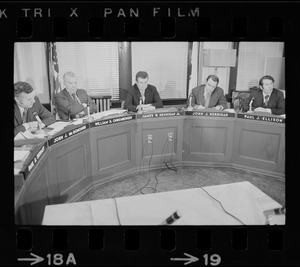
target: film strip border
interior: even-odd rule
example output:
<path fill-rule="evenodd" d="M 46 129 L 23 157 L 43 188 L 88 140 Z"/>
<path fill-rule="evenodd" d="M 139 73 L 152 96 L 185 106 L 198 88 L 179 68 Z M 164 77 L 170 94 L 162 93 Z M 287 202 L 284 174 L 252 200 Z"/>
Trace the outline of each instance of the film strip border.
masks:
<path fill-rule="evenodd" d="M 133 40 L 184 40 L 188 39 L 199 40 L 205 39 L 214 40 L 230 39 L 239 40 L 281 40 L 296 33 L 295 25 L 300 23 L 296 13 L 300 3 L 289 3 L 288 15 L 283 12 L 287 6 L 279 2 L 272 3 L 268 2 L 260 3 L 255 2 L 239 3 L 232 4 L 220 1 L 212 4 L 192 2 L 180 3 L 155 3 L 151 2 L 139 3 L 118 3 L 114 2 L 94 3 L 89 4 L 79 3 L 27 3 L 15 5 L 9 3 L 0 5 L 0 32 L 20 40 L 47 40 L 51 39 L 62 40 Z M 14 26 L 16 31 L 11 31 Z"/>
<path fill-rule="evenodd" d="M 26 228 L 16 231 L 16 248 L 17 256 L 16 263 L 20 263 L 22 259 L 27 258 L 50 265 L 72 264 L 81 265 L 110 265 L 114 266 L 131 265 L 146 265 L 157 266 L 184 265 L 196 262 L 200 266 L 209 265 L 226 265 L 234 263 L 241 265 L 254 265 L 258 263 L 268 265 L 274 263 L 284 255 L 284 244 L 286 240 L 282 229 L 276 227 L 267 231 L 256 227 L 246 229 L 244 228 L 227 229 L 215 227 L 194 228 L 186 227 L 175 228 L 171 227 L 167 229 L 148 227 L 107 227 L 92 227 L 88 228 L 78 227 L 51 227 L 30 229 Z"/>
<path fill-rule="evenodd" d="M 106 2 L 102 3 L 44 3 L 40 2 L 20 3 L 0 3 L 0 34 L 2 50 L 11 52 L 13 41 L 92 41 L 111 40 L 147 41 L 160 40 L 173 41 L 187 40 L 200 41 L 204 40 L 213 41 L 229 40 L 238 41 L 285 41 L 287 45 L 287 68 L 292 74 L 287 73 L 286 78 L 299 73 L 299 46 L 297 42 L 300 27 L 299 2 L 268 2 L 259 3 L 234 3 L 208 2 L 165 3 L 153 2 L 139 3 L 135 2 L 127 3 Z M 92 226 L 86 227 L 44 227 L 7 225 L 8 221 L 14 222 L 13 208 L 6 213 L 11 220 L 2 219 L 0 235 L 1 245 L 1 264 L 6 265 L 76 265 L 155 265 L 189 265 L 194 263 L 201 265 L 265 265 L 294 264 L 300 261 L 296 252 L 299 247 L 297 239 L 299 232 L 295 213 L 288 213 L 287 226 L 245 227 L 218 227 L 212 226 L 194 227 L 96 227 Z M 292 198 L 287 194 L 289 208 L 298 196 Z M 289 78 L 285 84 L 289 85 Z M 2 60 L 2 64 L 8 63 Z M 8 66 L 12 67 L 11 61 Z"/>

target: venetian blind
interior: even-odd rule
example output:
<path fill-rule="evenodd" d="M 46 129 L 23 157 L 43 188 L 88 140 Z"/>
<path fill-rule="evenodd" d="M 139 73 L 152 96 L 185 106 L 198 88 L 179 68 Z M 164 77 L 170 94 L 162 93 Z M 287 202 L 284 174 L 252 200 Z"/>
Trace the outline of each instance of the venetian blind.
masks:
<path fill-rule="evenodd" d="M 111 95 L 113 99 L 119 99 L 119 76 L 118 53 L 118 42 L 57 42 L 58 64 L 59 64 L 60 78 L 63 88 L 63 74 L 68 71 L 72 71 L 76 74 L 78 81 L 78 87 L 86 90 L 88 94 L 94 94 Z"/>
<path fill-rule="evenodd" d="M 236 90 L 242 91 L 250 88 L 254 86 L 258 86 L 259 79 L 263 76 L 269 74 L 264 72 L 265 61 L 266 57 L 283 57 L 284 42 L 240 42 L 239 47 L 238 66 L 237 79 L 237 83 Z M 275 88 L 276 86 L 276 80 L 275 82 Z"/>
<path fill-rule="evenodd" d="M 135 76 L 138 71 L 146 71 L 149 76 L 149 82 L 147 83 L 154 85 L 157 89 L 162 99 L 173 98 L 186 98 L 187 82 L 187 70 L 188 48 L 188 42 L 132 42 L 132 83 L 135 84 Z"/>

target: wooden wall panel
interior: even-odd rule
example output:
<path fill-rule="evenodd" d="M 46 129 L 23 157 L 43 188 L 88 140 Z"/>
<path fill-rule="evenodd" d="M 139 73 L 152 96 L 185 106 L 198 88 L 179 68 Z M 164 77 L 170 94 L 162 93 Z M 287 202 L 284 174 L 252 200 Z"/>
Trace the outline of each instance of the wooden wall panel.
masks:
<path fill-rule="evenodd" d="M 83 191 L 92 184 L 91 175 L 91 160 L 90 139 L 90 135 L 89 131 L 85 131 L 61 143 L 51 146 L 51 158 L 50 162 L 51 166 L 51 187 L 53 191 L 54 199 L 54 203 L 62 203 L 70 201 L 83 190 Z"/>
<path fill-rule="evenodd" d="M 197 118 L 185 118 L 183 130 L 183 160 L 186 164 L 194 162 L 197 165 L 205 164 L 230 163 L 232 159 L 233 130 L 234 126 L 234 119 L 232 118 L 199 117 Z"/>

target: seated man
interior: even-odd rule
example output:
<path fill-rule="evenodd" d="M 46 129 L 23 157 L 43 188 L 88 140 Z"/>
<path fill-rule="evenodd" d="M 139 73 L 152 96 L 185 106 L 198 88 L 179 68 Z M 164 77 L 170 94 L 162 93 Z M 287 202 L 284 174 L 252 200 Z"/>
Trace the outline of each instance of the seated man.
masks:
<path fill-rule="evenodd" d="M 211 108 L 213 107 L 218 110 L 222 110 L 227 108 L 227 103 L 226 99 L 224 95 L 223 89 L 217 86 L 219 82 L 219 78 L 215 75 L 209 75 L 206 80 L 206 84 L 204 85 L 199 86 L 192 89 L 192 97 L 191 104 L 194 109 L 198 109 Z"/>
<path fill-rule="evenodd" d="M 136 112 L 139 108 L 143 109 L 144 107 L 153 106 L 155 110 L 155 108 L 163 108 L 163 104 L 158 92 L 155 86 L 148 84 L 148 76 L 147 72 L 141 71 L 136 74 L 136 82 L 133 86 L 128 89 L 125 101 L 125 109 L 128 109 L 128 111 L 132 111 Z"/>
<path fill-rule="evenodd" d="M 39 99 L 35 94 L 31 85 L 25 82 L 18 82 L 14 84 L 14 136 L 16 136 L 19 132 L 23 132 L 27 131 L 33 132 L 37 130 L 38 128 L 42 128 L 51 124 L 55 122 L 55 119 L 51 112 L 50 112 L 40 103 Z M 41 119 L 41 123 L 38 122 L 37 117 L 38 116 L 40 121 Z"/>
<path fill-rule="evenodd" d="M 81 89 L 77 89 L 77 80 L 76 75 L 72 72 L 67 72 L 63 75 L 63 79 L 65 87 L 61 92 L 57 93 L 54 97 L 57 110 L 59 117 L 64 120 L 69 120 L 69 118 L 82 117 L 87 115 L 87 106 L 89 103 L 90 110 L 90 114 L 97 112 L 96 104 L 94 102 L 87 94 L 85 90 Z"/>
<path fill-rule="evenodd" d="M 279 90 L 274 88 L 274 78 L 268 75 L 264 75 L 259 81 L 260 90 L 253 90 L 248 98 L 246 99 L 244 111 L 249 111 L 250 105 L 251 102 L 251 111 L 256 112 L 264 112 L 272 114 L 279 115 L 285 114 L 285 102 L 283 93 Z"/>

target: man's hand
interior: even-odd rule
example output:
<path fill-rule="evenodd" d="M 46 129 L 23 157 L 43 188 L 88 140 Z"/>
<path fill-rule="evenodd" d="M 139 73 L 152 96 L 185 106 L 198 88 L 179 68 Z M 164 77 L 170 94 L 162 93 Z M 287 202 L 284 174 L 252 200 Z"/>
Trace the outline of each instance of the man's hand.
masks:
<path fill-rule="evenodd" d="M 217 110 L 223 110 L 224 108 L 222 105 L 218 105 L 214 108 Z"/>
<path fill-rule="evenodd" d="M 267 108 L 257 107 L 259 108 L 254 109 L 254 112 L 263 112 L 267 113 L 272 114 L 271 109 Z"/>
<path fill-rule="evenodd" d="M 196 105 L 195 107 L 194 105 L 194 109 L 205 109 L 205 106 L 200 105 Z"/>
<path fill-rule="evenodd" d="M 85 109 L 87 107 L 87 103 L 82 103 L 82 104 L 84 107 Z"/>
<path fill-rule="evenodd" d="M 41 130 L 43 128 L 47 126 L 43 123 L 39 123 L 39 125 L 38 125 Z"/>
<path fill-rule="evenodd" d="M 37 121 L 33 121 L 31 122 L 27 122 L 28 126 L 29 124 L 29 129 L 27 129 L 31 132 L 33 132 L 37 130 L 38 128 L 38 122 Z"/>

